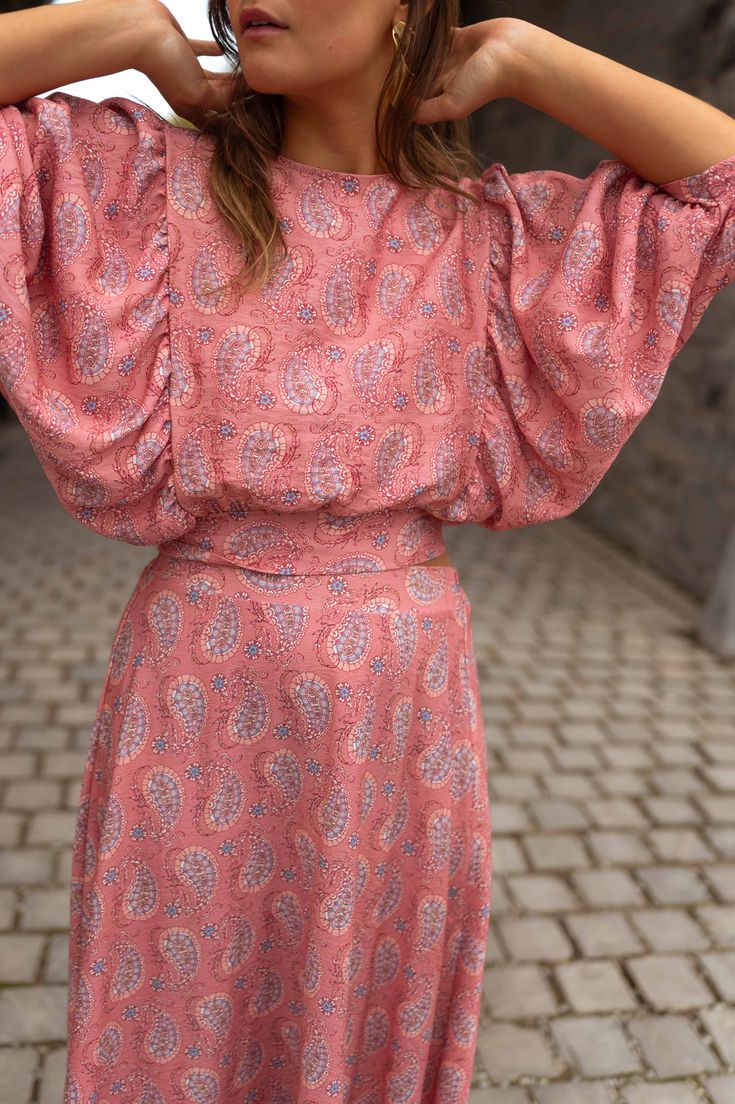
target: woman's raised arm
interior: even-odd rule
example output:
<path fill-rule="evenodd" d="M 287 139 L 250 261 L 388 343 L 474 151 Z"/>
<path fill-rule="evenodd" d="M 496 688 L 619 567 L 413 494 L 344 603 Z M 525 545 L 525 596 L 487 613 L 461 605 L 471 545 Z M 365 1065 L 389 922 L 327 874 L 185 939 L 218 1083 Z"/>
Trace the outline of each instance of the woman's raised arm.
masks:
<path fill-rule="evenodd" d="M 136 67 L 138 56 L 146 41 L 143 33 L 146 23 L 142 17 L 150 5 L 136 1 L 124 5 L 108 0 L 79 0 L 73 3 L 39 7 L 0 15 L 0 105 L 13 104 L 63 85 Z"/>
<path fill-rule="evenodd" d="M 523 19 L 506 20 L 502 38 L 505 48 L 504 77 L 511 96 L 546 113 L 594 141 L 635 170 L 645 180 L 658 184 L 693 176 L 735 153 L 735 120 L 716 107 L 692 95 L 552 33 Z"/>
<path fill-rule="evenodd" d="M 203 69 L 197 55 L 219 56 L 222 52 L 216 41 L 188 38 L 168 8 L 158 0 L 128 0 L 124 5 L 117 0 L 77 0 L 77 2 L 8 13 L 0 16 L 0 105 L 13 105 L 63 85 L 134 68 L 146 74 L 178 115 L 197 122 L 202 112 L 211 109 L 224 110 L 231 98 L 230 74 Z"/>

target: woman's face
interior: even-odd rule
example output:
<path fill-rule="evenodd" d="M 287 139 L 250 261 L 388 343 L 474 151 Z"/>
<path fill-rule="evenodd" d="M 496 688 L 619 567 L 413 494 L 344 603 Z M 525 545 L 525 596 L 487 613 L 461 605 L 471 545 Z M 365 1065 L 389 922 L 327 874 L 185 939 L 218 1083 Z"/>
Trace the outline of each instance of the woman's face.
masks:
<path fill-rule="evenodd" d="M 408 0 L 262 0 L 227 0 L 230 20 L 239 51 L 244 80 L 251 89 L 265 93 L 289 95 L 306 95 L 339 88 L 348 93 L 352 84 L 356 93 L 365 91 L 365 79 L 381 83 L 392 57 L 393 47 L 391 32 L 394 21 L 407 18 Z M 256 6 L 287 27 L 284 31 L 256 37 L 243 34 L 240 14 Z"/>

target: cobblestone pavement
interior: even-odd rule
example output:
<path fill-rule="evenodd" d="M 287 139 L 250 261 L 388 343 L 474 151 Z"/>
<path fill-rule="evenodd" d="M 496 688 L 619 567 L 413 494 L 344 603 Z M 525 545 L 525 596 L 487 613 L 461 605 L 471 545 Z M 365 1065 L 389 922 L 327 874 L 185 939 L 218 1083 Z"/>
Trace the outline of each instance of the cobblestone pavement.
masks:
<path fill-rule="evenodd" d="M 719 661 L 693 640 L 698 611 L 693 601 L 572 519 L 506 534 L 490 534 L 474 526 L 445 531 L 470 600 L 487 732 L 494 857 L 493 906 L 473 1104 L 735 1104 L 735 664 Z M 65 1026 L 68 884 L 79 780 L 112 636 L 138 571 L 153 552 L 102 539 L 80 527 L 59 508 L 18 426 L 0 434 L 12 446 L 0 460 L 3 584 L 0 629 L 0 800 L 0 1093 L 2 1104 L 61 1104 Z"/>

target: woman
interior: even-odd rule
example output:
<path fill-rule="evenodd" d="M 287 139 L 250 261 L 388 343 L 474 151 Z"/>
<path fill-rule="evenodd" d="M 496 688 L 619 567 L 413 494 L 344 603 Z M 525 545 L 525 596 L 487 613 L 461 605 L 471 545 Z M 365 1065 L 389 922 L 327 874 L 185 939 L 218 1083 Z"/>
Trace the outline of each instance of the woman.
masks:
<path fill-rule="evenodd" d="M 73 860 L 66 1104 L 111 1102 L 462 1102 L 470 1093 L 490 910 L 490 831 L 484 742 L 468 601 L 442 544 L 441 525 L 471 521 L 498 531 L 567 516 L 590 495 L 655 398 L 668 366 L 734 268 L 735 121 L 707 104 L 516 18 L 459 27 L 457 0 L 267 1 L 279 29 L 252 30 L 240 0 L 209 3 L 216 44 L 188 40 L 163 4 L 85 1 L 3 18 L 0 153 L 3 176 L 1 381 L 63 505 L 83 524 L 114 539 L 158 546 L 119 621 L 85 766 Z M 472 176 L 462 121 L 485 101 L 510 94 L 549 113 L 615 152 L 584 180 L 556 171 L 511 174 L 498 162 Z M 174 126 L 129 99 L 89 100 L 37 88 L 137 66 L 196 129 Z M 196 58 L 224 49 L 236 64 L 233 78 L 206 72 Z"/>

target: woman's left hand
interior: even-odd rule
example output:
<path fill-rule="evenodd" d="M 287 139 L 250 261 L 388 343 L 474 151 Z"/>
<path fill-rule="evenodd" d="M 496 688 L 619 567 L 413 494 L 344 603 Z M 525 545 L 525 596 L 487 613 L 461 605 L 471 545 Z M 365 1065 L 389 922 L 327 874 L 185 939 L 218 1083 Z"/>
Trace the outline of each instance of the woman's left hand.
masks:
<path fill-rule="evenodd" d="M 412 119 L 418 124 L 430 124 L 443 121 L 462 119 L 487 102 L 510 94 L 506 78 L 508 49 L 504 36 L 509 24 L 519 21 L 506 17 L 500 17 L 464 27 L 455 27 L 451 50 L 447 58 L 436 95 L 421 102 Z"/>

